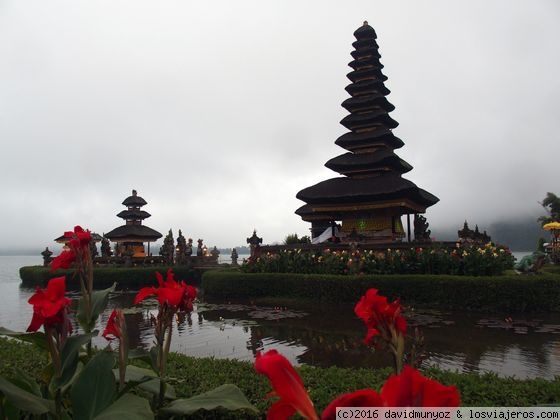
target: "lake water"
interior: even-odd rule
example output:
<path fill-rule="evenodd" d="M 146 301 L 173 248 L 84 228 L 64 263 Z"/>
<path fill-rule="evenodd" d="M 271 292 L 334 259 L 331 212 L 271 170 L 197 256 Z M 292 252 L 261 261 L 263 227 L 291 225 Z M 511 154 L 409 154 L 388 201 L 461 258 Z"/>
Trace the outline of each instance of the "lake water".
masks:
<path fill-rule="evenodd" d="M 221 301 L 207 301 L 196 304 L 193 313 L 178 320 L 174 328 L 172 350 L 197 357 L 209 356 L 252 361 L 257 351 L 276 349 L 285 355 L 296 365 L 377 367 L 388 366 L 391 361 L 384 352 L 374 353 L 361 343 L 366 329 L 353 313 L 353 305 L 341 305 L 290 307 L 258 306 L 248 301 L 225 302 Z M 427 364 L 464 372 L 492 371 L 504 376 L 552 378 L 560 373 L 560 314 L 533 314 L 529 316 L 514 314 L 471 314 L 431 311 L 410 311 L 406 314 L 410 325 L 420 327 L 425 336 Z M 11 257 L 0 256 L 0 326 L 24 332 L 31 319 L 32 307 L 26 302 L 35 290 L 20 287 L 18 271 L 21 266 L 41 264 L 41 258 L 30 256 Z M 112 307 L 125 308 L 131 348 L 150 348 L 153 339 L 150 315 L 156 315 L 157 309 L 155 301 L 133 308 L 134 293 L 118 293 L 111 297 L 108 311 L 101 317 L 99 329 L 105 324 Z M 106 340 L 97 337 L 94 342 L 97 346 L 106 346 Z"/>

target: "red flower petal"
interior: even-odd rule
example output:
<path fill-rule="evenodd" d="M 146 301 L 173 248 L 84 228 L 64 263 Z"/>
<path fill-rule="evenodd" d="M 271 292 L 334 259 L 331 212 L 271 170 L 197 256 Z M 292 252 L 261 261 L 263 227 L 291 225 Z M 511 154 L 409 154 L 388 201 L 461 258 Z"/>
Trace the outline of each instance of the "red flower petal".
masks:
<path fill-rule="evenodd" d="M 161 305 L 166 303 L 173 306 L 177 306 L 183 301 L 183 297 L 185 293 L 184 289 L 179 287 L 177 288 L 164 287 L 157 289 L 156 293 L 158 296 L 158 300 Z"/>
<path fill-rule="evenodd" d="M 110 315 L 110 316 L 105 329 L 102 334 L 103 337 L 108 340 L 112 340 L 121 337 L 121 331 L 119 327 L 116 322 L 117 314 L 118 316 L 118 312 L 115 308 Z"/>
<path fill-rule="evenodd" d="M 69 268 L 72 263 L 76 260 L 76 256 L 74 252 L 70 250 L 66 250 L 61 252 L 61 254 L 54 258 L 51 264 L 51 272 L 53 272 L 60 268 L 66 269 Z"/>
<path fill-rule="evenodd" d="M 36 331 L 42 325 L 55 325 L 65 322 L 65 316 L 64 312 L 71 303 L 71 300 L 65 297 L 65 277 L 52 278 L 48 283 L 46 291 L 37 287 L 36 293 L 27 301 L 33 305 L 33 317 L 27 331 Z"/>
<path fill-rule="evenodd" d="M 136 296 L 134 302 L 135 305 L 139 303 L 149 296 L 152 295 L 156 294 L 156 288 L 152 287 L 145 287 L 140 290 Z"/>
<path fill-rule="evenodd" d="M 411 366 L 406 365 L 400 374 L 391 376 L 385 383 L 381 391 L 381 396 L 385 402 L 385 406 L 400 407 L 455 407 L 460 405 L 460 396 L 455 386 L 445 386 L 434 380 L 429 379 L 423 376 Z"/>
<path fill-rule="evenodd" d="M 269 418 L 291 411 L 285 405 L 293 407 L 292 414 L 295 410 L 302 416 L 311 419 L 317 419 L 316 412 L 299 375 L 288 360 L 275 350 L 271 350 L 263 354 L 257 353 L 255 364 L 255 368 L 258 372 L 267 376 L 272 385 L 274 392 L 280 399 L 269 411 Z"/>
<path fill-rule="evenodd" d="M 45 318 L 41 316 L 41 315 L 34 311 L 31 322 L 27 329 L 27 332 L 34 332 L 36 331 L 44 324 Z"/>
<path fill-rule="evenodd" d="M 322 420 L 336 420 L 336 407 L 378 407 L 383 406 L 383 401 L 380 395 L 376 392 L 370 389 L 363 389 L 357 391 L 341 395 L 331 402 L 324 410 L 321 417 Z"/>
<path fill-rule="evenodd" d="M 368 326 L 368 334 L 365 340 L 368 343 L 374 343 L 375 334 L 371 330 L 376 330 L 382 339 L 389 341 L 393 339 L 391 332 L 395 330 L 402 335 L 406 334 L 407 325 L 406 320 L 401 314 L 402 308 L 398 299 L 389 304 L 386 297 L 378 294 L 378 290 L 371 287 L 355 306 L 355 314 Z"/>

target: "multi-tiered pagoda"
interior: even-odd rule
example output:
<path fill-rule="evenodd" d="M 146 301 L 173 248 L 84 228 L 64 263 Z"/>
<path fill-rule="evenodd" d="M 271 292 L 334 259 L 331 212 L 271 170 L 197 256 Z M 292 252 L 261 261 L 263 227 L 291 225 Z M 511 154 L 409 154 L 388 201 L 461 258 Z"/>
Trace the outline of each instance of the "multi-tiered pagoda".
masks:
<path fill-rule="evenodd" d="M 403 142 L 391 131 L 399 125 L 389 114 L 395 107 L 385 98 L 390 92 L 383 83 L 387 78 L 383 73 L 374 29 L 365 22 L 354 34 L 357 40 L 352 44 L 355 49 L 351 54 L 354 59 L 348 64 L 353 70 L 347 76 L 351 82 L 345 89 L 352 96 L 341 104 L 350 113 L 340 123 L 351 131 L 336 139 L 335 144 L 349 151 L 328 161 L 325 166 L 343 175 L 324 181 L 300 191 L 296 197 L 307 203 L 295 212 L 305 221 L 311 222 L 312 237 L 316 238 L 333 227 L 335 222 L 342 222 L 339 234 L 342 240 L 360 240 L 364 242 L 399 240 L 405 235 L 400 216 L 426 212 L 426 208 L 436 203 L 438 198 L 400 176 L 413 168 L 393 152 L 403 146 Z"/>
<path fill-rule="evenodd" d="M 136 190 L 132 190 L 132 195 L 126 198 L 122 203 L 127 208 L 116 215 L 125 220 L 126 224 L 118 227 L 107 233 L 104 236 L 112 241 L 117 243 L 116 256 L 130 255 L 134 257 L 143 257 L 147 255 L 144 247 L 144 243 L 148 243 L 148 255 L 149 253 L 149 243 L 157 240 L 162 237 L 162 234 L 142 224 L 143 220 L 152 215 L 140 208 L 148 203 L 142 197 L 138 196 Z"/>

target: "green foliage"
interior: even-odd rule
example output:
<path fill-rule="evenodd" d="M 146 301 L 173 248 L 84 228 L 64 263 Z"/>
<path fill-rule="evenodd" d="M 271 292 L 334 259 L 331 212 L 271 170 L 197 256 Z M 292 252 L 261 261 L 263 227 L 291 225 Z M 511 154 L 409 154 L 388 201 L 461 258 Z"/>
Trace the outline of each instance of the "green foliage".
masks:
<path fill-rule="evenodd" d="M 302 244 L 311 243 L 311 240 L 309 236 L 302 236 L 300 239 L 296 233 L 288 235 L 287 235 L 284 241 L 284 245 Z"/>
<path fill-rule="evenodd" d="M 546 196 L 541 203 L 540 203 L 545 210 L 548 214 L 548 216 L 542 216 L 537 219 L 543 225 L 550 222 L 556 221 L 560 221 L 560 198 L 553 193 L 547 192 Z"/>
<path fill-rule="evenodd" d="M 513 274 L 499 276 L 415 275 L 326 275 L 289 273 L 246 273 L 234 270 L 207 271 L 203 276 L 202 287 L 208 296 L 237 297 L 272 297 L 305 299 L 327 302 L 346 302 L 350 303 L 358 301 L 368 288 L 374 287 L 390 299 L 400 298 L 403 305 L 447 309 L 464 309 L 488 311 L 494 310 L 513 311 L 560 311 L 560 275 L 549 273 L 537 274 L 528 276 Z"/>
<path fill-rule="evenodd" d="M 258 410 L 250 404 L 239 388 L 231 384 L 224 384 L 212 390 L 187 399 L 179 399 L 175 400 L 160 410 L 161 413 L 175 416 L 178 415 L 191 415 L 202 409 L 208 411 L 219 409 L 234 410 L 248 410 L 258 415 Z"/>
<path fill-rule="evenodd" d="M 116 282 L 119 289 L 124 289 L 128 288 L 133 289 L 156 284 L 155 275 L 158 271 L 163 274 L 168 270 L 169 266 L 155 266 L 145 267 L 140 266 L 136 267 L 98 267 L 93 269 L 94 275 L 94 289 L 110 288 Z M 27 266 L 20 268 L 20 277 L 24 286 L 29 287 L 42 286 L 43 288 L 52 277 L 67 276 L 67 288 L 71 289 L 75 289 L 79 288 L 79 283 L 77 279 L 72 278 L 73 270 L 58 270 L 53 274 L 49 268 L 40 266 Z M 196 270 L 186 267 L 173 267 L 175 278 L 183 280 L 188 280 L 189 284 L 198 285 L 200 280 L 200 272 Z"/>
<path fill-rule="evenodd" d="M 489 244 L 482 246 L 473 246 L 453 249 L 434 247 L 425 249 L 421 248 L 391 249 L 382 252 L 366 251 L 332 251 L 328 249 L 322 251 L 284 250 L 277 253 L 266 253 L 255 260 L 251 260 L 241 266 L 241 270 L 250 273 L 296 273 L 319 274 L 445 274 L 483 276 L 498 275 L 513 267 L 514 258 L 506 248 Z"/>
<path fill-rule="evenodd" d="M 101 351 L 94 356 L 85 366 L 78 376 L 73 385 L 70 392 L 70 396 L 74 413 L 74 418 L 78 420 L 85 420 L 92 419 L 111 405 L 116 396 L 117 388 L 114 375 L 112 369 L 116 361 L 112 352 L 105 351 Z"/>
<path fill-rule="evenodd" d="M 194 358 L 172 353 L 169 359 L 168 369 L 169 375 L 173 380 L 177 394 L 185 398 L 206 392 L 225 383 L 236 384 L 251 404 L 264 413 L 272 401 L 264 396 L 272 389 L 266 377 L 257 374 L 252 364 L 247 362 L 206 358 Z M 560 401 L 560 377 L 551 380 L 537 379 L 523 380 L 499 377 L 494 374 L 469 374 L 450 372 L 431 368 L 423 371 L 423 374 L 446 385 L 455 385 L 460 390 L 462 406 L 519 406 L 523 407 L 557 403 Z M 302 366 L 298 370 L 319 414 L 333 398 L 341 394 L 369 387 L 378 390 L 390 374 L 392 369 L 355 369 L 331 367 L 325 368 Z M 13 367 L 18 365 L 26 370 L 29 364 L 26 359 L 36 357 L 34 371 L 38 373 L 46 364 L 46 358 L 41 358 L 40 352 L 32 346 L 0 337 L 0 355 L 3 362 L 0 366 L 0 375 L 11 379 L 17 374 Z M 188 418 L 261 418 L 248 411 L 238 413 L 218 412 L 217 413 L 201 412 Z M 118 408 L 119 400 L 110 407 Z M 121 418 L 126 418 L 126 411 L 120 411 L 124 414 Z"/>

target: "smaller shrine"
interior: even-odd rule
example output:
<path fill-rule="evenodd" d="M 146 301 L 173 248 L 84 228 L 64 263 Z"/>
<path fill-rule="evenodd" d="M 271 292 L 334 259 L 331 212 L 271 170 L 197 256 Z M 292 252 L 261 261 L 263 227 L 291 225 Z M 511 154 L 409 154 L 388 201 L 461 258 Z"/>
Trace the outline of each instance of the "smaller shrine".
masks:
<path fill-rule="evenodd" d="M 150 254 L 149 244 L 156 241 L 163 236 L 162 234 L 147 226 L 142 224 L 143 220 L 151 216 L 149 213 L 140 208 L 148 203 L 138 195 L 136 190 L 132 190 L 132 195 L 127 198 L 121 203 L 128 208 L 117 214 L 117 217 L 125 220 L 125 224 L 116 228 L 104 235 L 111 241 L 116 243 L 115 255 L 120 256 L 143 257 Z M 145 250 L 144 243 L 148 243 L 148 251 Z"/>
<path fill-rule="evenodd" d="M 486 232 L 480 233 L 478 226 L 477 224 L 474 230 L 470 229 L 466 220 L 465 220 L 464 225 L 462 229 L 458 231 L 459 243 L 466 244 L 485 244 L 491 242 L 491 238 Z"/>

